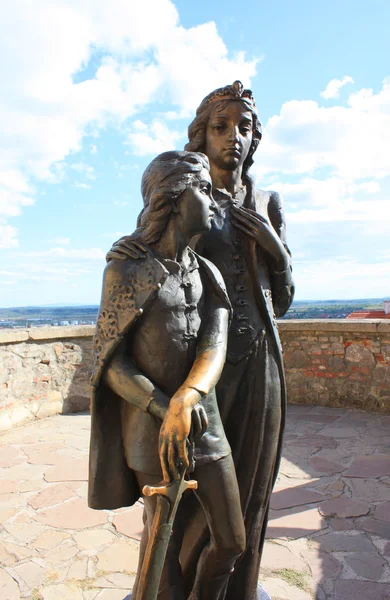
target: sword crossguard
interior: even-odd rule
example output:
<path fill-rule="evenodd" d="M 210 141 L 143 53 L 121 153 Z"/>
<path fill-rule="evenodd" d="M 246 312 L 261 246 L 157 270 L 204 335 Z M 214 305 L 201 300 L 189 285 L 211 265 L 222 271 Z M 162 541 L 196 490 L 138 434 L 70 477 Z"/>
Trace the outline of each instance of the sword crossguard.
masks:
<path fill-rule="evenodd" d="M 198 487 L 198 482 L 194 480 L 184 480 L 167 484 L 163 484 L 158 486 L 153 486 L 145 485 L 142 491 L 143 495 L 149 497 L 153 495 L 157 494 L 168 497 L 170 500 L 173 492 L 176 497 L 177 493 L 177 489 L 178 485 L 181 489 L 180 490 L 182 493 L 188 489 L 196 490 Z"/>

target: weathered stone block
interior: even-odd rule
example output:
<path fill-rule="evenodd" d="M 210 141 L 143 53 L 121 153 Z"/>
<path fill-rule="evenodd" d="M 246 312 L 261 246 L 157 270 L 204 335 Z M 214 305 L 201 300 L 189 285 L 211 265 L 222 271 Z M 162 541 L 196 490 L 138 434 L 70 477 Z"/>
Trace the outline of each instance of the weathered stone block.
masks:
<path fill-rule="evenodd" d="M 56 414 L 60 414 L 62 411 L 62 402 L 58 401 L 56 402 L 46 402 L 42 404 L 36 414 L 37 418 L 45 418 Z"/>
<path fill-rule="evenodd" d="M 373 356 L 371 351 L 365 347 L 357 344 L 352 344 L 347 347 L 345 355 L 346 360 L 355 363 L 360 363 L 365 364 L 371 366 L 375 366 L 375 360 Z"/>
<path fill-rule="evenodd" d="M 14 408 L 11 414 L 11 421 L 13 426 L 22 424 L 32 419 L 33 416 L 31 412 L 26 407 L 22 406 L 19 406 Z"/>

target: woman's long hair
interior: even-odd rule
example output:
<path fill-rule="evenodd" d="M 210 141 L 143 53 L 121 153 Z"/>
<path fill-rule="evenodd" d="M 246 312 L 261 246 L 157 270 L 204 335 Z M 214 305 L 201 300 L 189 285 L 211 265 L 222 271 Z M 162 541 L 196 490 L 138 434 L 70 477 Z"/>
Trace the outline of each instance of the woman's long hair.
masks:
<path fill-rule="evenodd" d="M 142 177 L 141 190 L 144 203 L 144 207 L 138 218 L 138 228 L 134 234 L 145 243 L 152 244 L 157 242 L 166 228 L 175 202 L 193 181 L 203 168 L 210 170 L 208 158 L 203 153 L 187 151 L 169 151 L 161 154 L 154 159 L 145 170 Z"/>
<path fill-rule="evenodd" d="M 237 81 L 230 85 L 216 89 L 203 99 L 196 112 L 195 118 L 188 127 L 188 137 L 189 141 L 185 146 L 185 150 L 195 152 L 200 152 L 205 153 L 206 147 L 206 133 L 207 127 L 212 111 L 220 112 L 225 109 L 229 102 L 240 102 L 244 104 L 246 109 L 252 113 L 252 142 L 246 159 L 243 165 L 243 178 L 247 178 L 249 169 L 254 162 L 253 157 L 262 137 L 262 127 L 258 116 L 254 99 L 251 90 L 244 89 L 241 82 Z"/>

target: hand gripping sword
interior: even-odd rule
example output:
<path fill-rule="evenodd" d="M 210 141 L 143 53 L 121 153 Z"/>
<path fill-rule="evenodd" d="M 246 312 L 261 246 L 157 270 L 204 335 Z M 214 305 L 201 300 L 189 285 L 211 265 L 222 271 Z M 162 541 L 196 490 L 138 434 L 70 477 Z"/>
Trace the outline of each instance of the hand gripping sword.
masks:
<path fill-rule="evenodd" d="M 179 479 L 168 484 L 164 482 L 155 487 L 146 485 L 142 490 L 143 494 L 148 497 L 157 494 L 157 505 L 141 570 L 137 593 L 135 600 L 157 600 L 161 577 L 166 555 L 175 517 L 179 503 L 184 492 L 188 489 L 196 490 L 198 486 L 197 481 L 185 479 L 186 469 L 184 469 Z"/>

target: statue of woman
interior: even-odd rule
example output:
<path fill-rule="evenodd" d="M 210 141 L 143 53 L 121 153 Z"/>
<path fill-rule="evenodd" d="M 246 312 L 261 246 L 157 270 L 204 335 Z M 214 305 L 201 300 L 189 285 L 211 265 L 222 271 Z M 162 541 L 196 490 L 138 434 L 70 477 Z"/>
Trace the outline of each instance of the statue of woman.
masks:
<path fill-rule="evenodd" d="M 286 240 L 286 227 L 281 198 L 278 193 L 256 189 L 249 173 L 262 133 L 252 92 L 237 81 L 231 85 L 212 91 L 201 103 L 189 128 L 187 150 L 203 152 L 209 157 L 214 199 L 220 208 L 214 218 L 211 230 L 200 235 L 195 246 L 198 253 L 214 263 L 223 276 L 233 308 L 233 317 L 229 332 L 226 364 L 216 388 L 219 407 L 225 430 L 234 458 L 246 531 L 246 550 L 237 561 L 227 589 L 226 600 L 252 600 L 256 598 L 261 557 L 266 531 L 270 498 L 279 468 L 286 407 L 286 390 L 281 347 L 275 318 L 284 315 L 292 301 L 294 292 L 290 254 Z M 203 518 L 194 506 L 193 528 L 184 545 L 188 552 L 182 553 L 181 561 L 190 580 L 193 575 L 197 554 L 207 541 L 207 528 L 199 526 Z M 129 255 L 142 256 L 142 245 L 125 237 L 114 245 L 107 258 L 122 258 Z"/>

